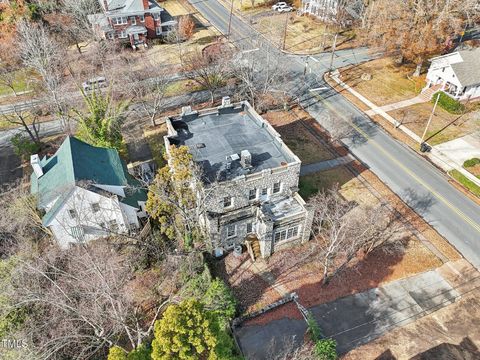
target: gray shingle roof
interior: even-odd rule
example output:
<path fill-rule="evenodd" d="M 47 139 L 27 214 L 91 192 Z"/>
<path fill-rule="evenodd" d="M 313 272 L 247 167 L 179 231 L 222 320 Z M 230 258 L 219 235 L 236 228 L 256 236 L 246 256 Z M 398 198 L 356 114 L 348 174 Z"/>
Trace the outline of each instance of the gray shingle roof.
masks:
<path fill-rule="evenodd" d="M 472 48 L 474 49 L 464 50 L 458 51 L 463 60 L 463 62 L 456 63 L 451 65 L 451 66 L 455 73 L 462 86 L 470 86 L 480 84 L 480 48 Z"/>

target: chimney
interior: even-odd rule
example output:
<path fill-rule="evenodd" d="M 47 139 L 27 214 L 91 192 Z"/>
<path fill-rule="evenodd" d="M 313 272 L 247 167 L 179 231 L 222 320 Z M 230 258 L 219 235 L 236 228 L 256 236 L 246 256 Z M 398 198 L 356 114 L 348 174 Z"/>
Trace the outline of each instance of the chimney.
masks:
<path fill-rule="evenodd" d="M 189 115 L 193 113 L 191 106 L 183 106 L 181 112 L 181 116 Z"/>
<path fill-rule="evenodd" d="M 241 153 L 240 163 L 243 168 L 250 168 L 252 165 L 252 158 L 251 153 L 247 150 L 242 150 Z"/>
<path fill-rule="evenodd" d="M 35 155 L 31 155 L 31 157 L 30 162 L 34 172 L 38 179 L 39 178 L 43 175 L 43 170 L 41 166 L 40 161 L 38 154 L 33 154 Z"/>
<path fill-rule="evenodd" d="M 222 102 L 221 106 L 222 108 L 231 106 L 231 100 L 229 96 L 226 96 L 222 97 Z"/>

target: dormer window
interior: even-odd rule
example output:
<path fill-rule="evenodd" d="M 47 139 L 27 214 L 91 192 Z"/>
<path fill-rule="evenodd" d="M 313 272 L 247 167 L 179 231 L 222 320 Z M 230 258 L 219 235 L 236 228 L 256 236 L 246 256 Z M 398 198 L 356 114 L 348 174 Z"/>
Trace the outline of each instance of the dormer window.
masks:
<path fill-rule="evenodd" d="M 160 18 L 160 14 L 158 13 L 154 13 L 152 14 L 154 19 L 155 20 L 159 20 Z"/>
<path fill-rule="evenodd" d="M 134 16 L 130 17 L 131 26 L 132 25 L 136 25 L 136 18 L 137 17 Z"/>
<path fill-rule="evenodd" d="M 139 15 L 139 18 L 140 22 L 144 22 L 145 20 L 145 19 L 144 15 Z"/>
<path fill-rule="evenodd" d="M 73 219 L 77 218 L 77 215 L 76 210 L 72 209 L 69 209 L 68 212 L 71 219 Z"/>

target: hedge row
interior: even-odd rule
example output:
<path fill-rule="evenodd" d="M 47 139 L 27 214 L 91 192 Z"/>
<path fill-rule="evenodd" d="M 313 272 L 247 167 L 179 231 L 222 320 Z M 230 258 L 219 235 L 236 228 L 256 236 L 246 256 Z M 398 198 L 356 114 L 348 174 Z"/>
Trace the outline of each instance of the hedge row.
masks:
<path fill-rule="evenodd" d="M 447 95 L 444 92 L 440 91 L 436 93 L 435 93 L 432 99 L 432 102 L 435 103 L 438 96 L 439 96 L 438 105 L 445 110 L 450 113 L 455 114 L 460 114 L 464 112 L 465 111 L 465 107 L 463 104 Z"/>

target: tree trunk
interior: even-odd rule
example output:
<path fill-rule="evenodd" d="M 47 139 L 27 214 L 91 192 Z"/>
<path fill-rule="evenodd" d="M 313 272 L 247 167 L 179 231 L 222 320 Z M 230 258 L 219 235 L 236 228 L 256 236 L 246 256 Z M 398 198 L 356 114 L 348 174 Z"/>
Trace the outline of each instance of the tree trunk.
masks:
<path fill-rule="evenodd" d="M 421 62 L 417 64 L 415 72 L 413 74 L 414 77 L 416 77 L 420 76 L 423 63 L 423 61 L 419 61 Z"/>

